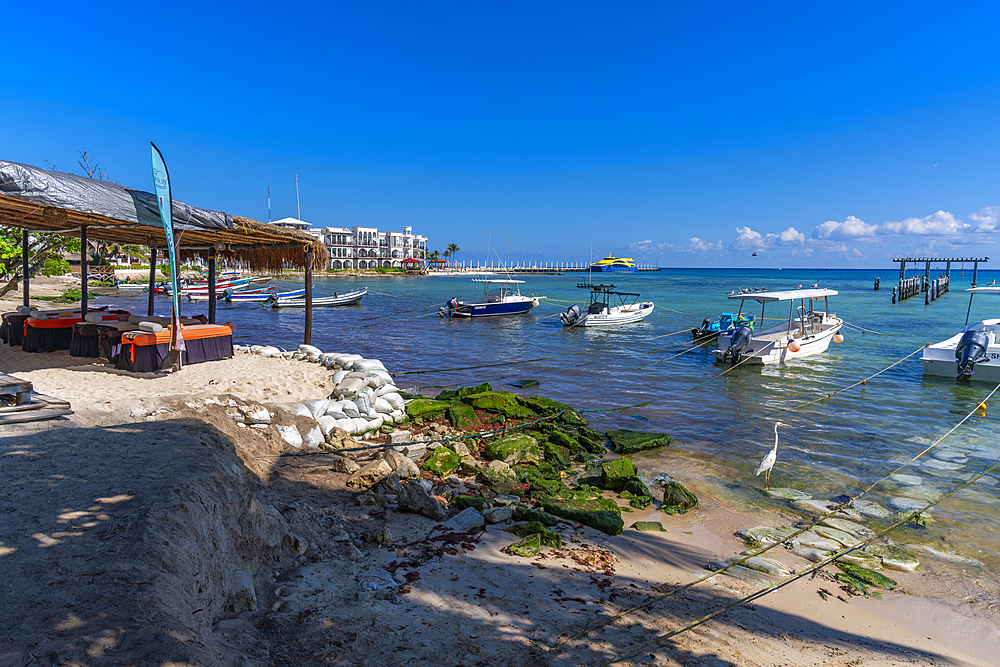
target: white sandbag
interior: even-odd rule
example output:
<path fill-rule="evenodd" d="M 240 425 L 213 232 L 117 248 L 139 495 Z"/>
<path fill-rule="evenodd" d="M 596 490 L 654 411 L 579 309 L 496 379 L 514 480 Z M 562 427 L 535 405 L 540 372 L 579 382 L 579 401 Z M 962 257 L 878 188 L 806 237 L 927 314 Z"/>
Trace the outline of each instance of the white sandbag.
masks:
<path fill-rule="evenodd" d="M 302 434 L 303 444 L 306 449 L 316 449 L 325 442 L 325 435 L 322 431 L 321 427 L 318 424 Z"/>
<path fill-rule="evenodd" d="M 360 417 L 360 413 L 356 405 L 352 403 L 349 403 L 342 405 L 341 411 L 345 414 L 348 419 L 354 419 Z"/>
<path fill-rule="evenodd" d="M 304 353 L 296 351 L 291 354 L 291 358 L 295 360 L 299 360 L 299 361 L 303 360 L 307 357 Z"/>
<path fill-rule="evenodd" d="M 310 410 L 302 403 L 295 402 L 287 405 L 286 408 L 291 414 L 296 416 L 311 417 L 313 416 Z"/>
<path fill-rule="evenodd" d="M 347 371 L 340 369 L 333 373 L 332 377 L 332 381 L 335 386 L 339 385 L 347 376 Z"/>
<path fill-rule="evenodd" d="M 378 374 L 374 373 L 367 374 L 366 381 L 368 386 L 375 390 L 377 390 L 386 384 L 387 384 L 384 378 Z"/>
<path fill-rule="evenodd" d="M 337 364 L 342 368 L 347 369 L 356 361 L 363 358 L 359 355 L 345 354 L 347 355 L 341 355 L 337 357 Z"/>
<path fill-rule="evenodd" d="M 397 387 L 393 384 L 385 384 L 373 393 L 377 397 L 383 396 L 389 393 L 395 393 L 399 391 Z"/>
<path fill-rule="evenodd" d="M 298 347 L 298 351 L 302 352 L 308 355 L 313 355 L 311 354 L 319 355 L 323 352 L 318 348 L 314 346 L 306 344 L 300 344 Z"/>
<path fill-rule="evenodd" d="M 394 411 L 394 408 L 388 401 L 383 398 L 376 398 L 372 404 L 372 408 L 378 412 L 382 414 L 389 414 Z"/>
<path fill-rule="evenodd" d="M 404 420 L 405 416 L 405 412 L 401 410 L 397 410 L 390 414 L 396 424 Z"/>
<path fill-rule="evenodd" d="M 318 363 L 320 360 L 320 355 L 318 354 L 309 354 L 306 356 L 306 360 L 312 363 Z"/>
<path fill-rule="evenodd" d="M 397 393 L 387 393 L 380 397 L 379 398 L 384 400 L 390 404 L 394 411 L 403 411 L 405 407 L 405 400 Z"/>
<path fill-rule="evenodd" d="M 320 417 L 317 421 L 323 435 L 327 436 L 334 428 L 338 427 L 338 419 L 328 414 Z"/>
<path fill-rule="evenodd" d="M 254 354 L 258 354 L 257 353 L 266 346 L 258 345 L 250 345 L 249 348 L 250 352 Z M 129 316 L 129 320 L 131 323 L 131 317 L 133 316 Z"/>
<path fill-rule="evenodd" d="M 160 324 L 151 322 L 141 322 L 138 324 L 138 328 L 144 331 L 153 332 L 155 333 L 163 331 L 163 328 Z"/>
<path fill-rule="evenodd" d="M 351 369 L 357 371 L 382 370 L 387 370 L 380 360 L 376 359 L 359 359 L 352 363 Z"/>
<path fill-rule="evenodd" d="M 380 377 L 388 384 L 393 384 L 394 382 L 393 378 L 387 371 L 381 370 L 375 370 L 370 372 Z"/>
<path fill-rule="evenodd" d="M 354 403 L 357 407 L 360 413 L 363 415 L 367 414 L 371 409 L 371 404 L 369 400 L 367 395 L 361 394 L 354 399 Z"/>
<path fill-rule="evenodd" d="M 347 378 L 336 385 L 335 393 L 338 397 L 352 399 L 362 394 L 367 386 L 365 382 L 358 378 Z"/>
<path fill-rule="evenodd" d="M 369 430 L 368 421 L 364 419 L 359 418 L 355 418 L 351 420 L 354 423 L 356 430 L 353 432 L 358 433 L 363 433 Z"/>
<path fill-rule="evenodd" d="M 272 358 L 281 355 L 281 351 L 277 347 L 271 346 L 265 346 L 258 351 L 258 355 L 267 358 Z"/>
<path fill-rule="evenodd" d="M 338 419 L 337 422 L 336 427 L 349 433 L 351 433 L 350 429 L 354 427 L 354 423 L 352 419 L 348 418 L 343 419 Z"/>
<path fill-rule="evenodd" d="M 376 417 L 372 418 L 368 420 L 369 430 L 376 430 L 380 428 L 384 423 L 384 419 L 383 415 L 376 413 Z"/>
<path fill-rule="evenodd" d="M 281 438 L 289 445 L 295 448 L 300 448 L 303 443 L 302 437 L 296 427 L 292 425 L 287 425 L 285 426 L 277 426 L 277 430 Z"/>
<path fill-rule="evenodd" d="M 316 419 L 326 413 L 330 400 L 328 398 L 305 401 L 301 402 L 310 411 L 313 418 Z"/>
<path fill-rule="evenodd" d="M 282 351 L 277 355 L 275 356 L 285 359 L 292 359 L 294 353 L 290 351 Z"/>
<path fill-rule="evenodd" d="M 326 415 L 334 418 L 335 419 L 343 419 L 347 418 L 346 413 L 338 409 L 334 409 L 331 404 L 331 407 L 327 409 Z"/>

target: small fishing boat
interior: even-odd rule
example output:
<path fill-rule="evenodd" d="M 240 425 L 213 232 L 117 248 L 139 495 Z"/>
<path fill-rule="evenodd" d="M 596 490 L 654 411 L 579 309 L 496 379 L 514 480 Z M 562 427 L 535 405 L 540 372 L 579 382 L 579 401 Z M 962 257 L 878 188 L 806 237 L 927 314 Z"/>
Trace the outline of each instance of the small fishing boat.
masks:
<path fill-rule="evenodd" d="M 700 327 L 690 329 L 693 339 L 697 341 L 710 341 L 716 339 L 720 332 L 724 332 L 732 328 L 738 328 L 745 325 L 750 326 L 751 330 L 754 326 L 754 316 L 750 315 L 746 316 L 742 315 L 735 316 L 731 313 L 722 313 L 719 320 L 714 322 L 709 318 L 705 318 Z"/>
<path fill-rule="evenodd" d="M 813 355 L 826 351 L 831 342 L 843 342 L 843 336 L 839 333 L 844 321 L 829 311 L 827 298 L 839 292 L 829 289 L 797 289 L 785 291 L 734 294 L 728 298 L 742 300 L 737 317 L 741 316 L 745 302 L 752 299 L 761 303 L 760 321 L 764 322 L 764 307 L 769 302 L 789 301 L 789 315 L 787 321 L 756 333 L 750 325 L 744 325 L 718 334 L 718 349 L 711 351 L 717 361 L 736 363 L 775 364 L 789 359 Z M 814 307 L 821 300 L 826 310 L 820 313 Z"/>
<path fill-rule="evenodd" d="M 923 376 L 935 376 L 954 377 L 958 380 L 975 380 L 1000 383 L 1000 319 L 985 319 L 970 325 L 969 320 L 971 313 L 972 301 L 976 294 L 1000 294 L 1000 287 L 992 286 L 965 289 L 971 294 L 965 324 L 961 331 L 948 339 L 925 347 L 922 356 Z"/>
<path fill-rule="evenodd" d="M 653 312 L 654 306 L 652 302 L 637 302 L 640 294 L 616 291 L 614 285 L 598 285 L 580 282 L 576 287 L 590 290 L 590 302 L 585 313 L 578 305 L 571 306 L 559 316 L 564 326 L 571 327 L 583 326 L 587 327 L 598 326 L 609 326 L 639 322 Z"/>
<path fill-rule="evenodd" d="M 539 304 L 539 300 L 546 297 L 525 296 L 521 295 L 517 286 L 525 282 L 521 280 L 505 279 L 473 279 L 473 283 L 482 283 L 484 287 L 484 294 L 482 299 L 478 301 L 459 301 L 455 298 L 451 299 L 446 306 L 440 306 L 438 314 L 442 317 L 482 317 L 525 314 Z"/>
<path fill-rule="evenodd" d="M 128 291 L 148 291 L 148 283 L 128 283 L 118 281 L 115 285 L 115 290 Z"/>
<path fill-rule="evenodd" d="M 312 298 L 312 306 L 316 307 L 321 306 L 340 306 L 357 304 L 367 293 L 367 288 L 344 293 L 334 293 L 334 295 L 325 297 L 316 297 Z M 302 290 L 302 296 L 294 297 L 282 297 L 278 295 L 272 295 L 265 303 L 273 308 L 286 307 L 303 307 L 307 304 L 304 295 L 305 290 Z"/>
<path fill-rule="evenodd" d="M 303 295 L 306 291 L 303 289 L 280 293 L 275 292 L 274 286 L 261 290 L 237 291 L 231 292 L 227 289 L 223 298 L 228 302 L 265 302 L 273 296 L 279 298 L 292 298 Z"/>
<path fill-rule="evenodd" d="M 635 272 L 636 268 L 635 261 L 631 258 L 617 258 L 613 256 L 609 256 L 605 258 L 589 265 L 589 270 L 595 272 Z"/>

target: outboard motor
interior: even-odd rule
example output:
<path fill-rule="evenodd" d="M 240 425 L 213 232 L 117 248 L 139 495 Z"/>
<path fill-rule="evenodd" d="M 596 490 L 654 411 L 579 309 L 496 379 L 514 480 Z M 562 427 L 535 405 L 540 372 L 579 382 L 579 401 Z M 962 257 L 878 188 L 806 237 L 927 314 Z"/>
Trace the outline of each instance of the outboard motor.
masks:
<path fill-rule="evenodd" d="M 724 359 L 733 363 L 738 363 L 742 354 L 749 346 L 753 333 L 751 327 L 745 325 L 738 328 L 732 336 L 729 346 L 724 355 Z"/>
<path fill-rule="evenodd" d="M 989 344 L 989 338 L 984 331 L 968 330 L 962 337 L 956 348 L 955 354 L 957 362 L 957 380 L 968 379 L 974 372 L 974 364 L 987 360 L 986 350 Z"/>
<path fill-rule="evenodd" d="M 574 304 L 568 308 L 565 312 L 560 314 L 560 318 L 564 326 L 572 326 L 581 320 L 582 314 L 580 307 Z"/>
<path fill-rule="evenodd" d="M 708 335 L 711 331 L 711 327 L 713 323 L 710 318 L 704 318 L 702 323 L 700 327 L 691 331 L 695 339 L 700 338 Z"/>
<path fill-rule="evenodd" d="M 223 290 L 222 296 L 219 298 L 223 298 L 226 299 L 231 298 L 234 293 L 234 288 L 232 287 L 228 287 Z"/>
<path fill-rule="evenodd" d="M 447 302 L 447 306 L 440 306 L 438 313 L 440 317 L 450 317 L 453 311 L 458 308 L 458 303 L 457 298 L 453 298 Z"/>

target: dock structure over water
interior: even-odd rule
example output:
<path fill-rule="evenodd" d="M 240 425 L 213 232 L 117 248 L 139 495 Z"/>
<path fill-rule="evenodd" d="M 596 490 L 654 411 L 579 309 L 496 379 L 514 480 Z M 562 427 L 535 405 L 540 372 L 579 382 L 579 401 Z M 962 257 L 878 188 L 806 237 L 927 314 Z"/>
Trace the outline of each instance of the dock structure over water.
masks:
<path fill-rule="evenodd" d="M 897 299 L 901 301 L 917 294 L 925 293 L 925 304 L 934 300 L 949 290 L 951 263 L 971 263 L 973 267 L 972 287 L 976 286 L 979 263 L 986 263 L 989 257 L 902 257 L 892 260 L 900 264 L 900 271 L 898 287 L 893 288 L 893 304 Z M 915 265 L 924 264 L 924 276 L 906 278 L 906 264 L 911 262 Z M 931 263 L 945 264 L 945 270 L 938 278 L 932 281 L 930 277 Z"/>

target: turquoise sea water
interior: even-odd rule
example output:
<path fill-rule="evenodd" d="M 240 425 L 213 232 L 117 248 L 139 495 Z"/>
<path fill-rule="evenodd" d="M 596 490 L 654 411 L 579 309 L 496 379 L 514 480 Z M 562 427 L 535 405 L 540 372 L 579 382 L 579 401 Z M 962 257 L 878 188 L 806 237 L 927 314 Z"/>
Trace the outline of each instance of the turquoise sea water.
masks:
<path fill-rule="evenodd" d="M 391 371 L 431 371 L 397 376 L 398 385 L 436 392 L 438 387 L 490 381 L 501 387 L 516 379 L 536 379 L 541 386 L 522 392 L 543 394 L 585 410 L 648 402 L 643 408 L 587 415 L 594 427 L 665 431 L 674 437 L 673 445 L 704 461 L 703 481 L 750 508 L 766 505 L 752 470 L 773 441 L 773 421 L 785 421 L 772 486 L 795 486 L 821 498 L 857 493 L 948 432 L 987 396 L 995 385 L 922 377 L 919 353 L 863 384 L 830 398 L 799 407 L 881 371 L 922 346 L 952 336 L 964 322 L 972 273 L 952 270 L 952 292 L 926 306 L 922 295 L 893 305 L 890 291 L 899 274 L 894 270 L 754 270 L 690 269 L 594 276 L 656 303 L 656 310 L 645 322 L 604 330 L 562 328 L 557 315 L 573 303 L 586 303 L 587 291 L 575 287 L 586 275 L 524 276 L 523 292 L 547 297 L 531 315 L 496 319 L 440 319 L 433 313 L 450 298 L 469 299 L 480 293 L 467 276 L 408 278 L 316 278 L 317 297 L 366 285 L 371 291 L 357 307 L 315 309 L 312 343 L 325 351 L 344 351 L 381 359 Z M 715 363 L 706 347 L 693 350 L 689 328 L 740 306 L 724 293 L 740 286 L 779 290 L 815 284 L 840 291 L 829 307 L 849 323 L 880 333 L 844 329 L 846 340 L 825 353 L 774 367 L 744 366 L 716 377 L 730 366 Z M 984 413 L 980 411 L 930 453 L 901 472 L 918 485 L 882 482 L 866 497 L 887 506 L 901 498 L 930 500 L 997 462 L 1000 451 L 1000 391 Z M 897 541 L 927 543 L 985 563 L 986 569 L 954 564 L 941 565 L 981 575 L 1000 565 L 1000 468 L 981 483 L 932 509 L 933 523 L 925 530 L 904 530 L 896 534 Z M 302 342 L 303 311 L 296 309 L 271 310 L 248 304 L 231 306 L 221 303 L 217 319 L 234 323 L 236 343 L 269 343 L 290 348 Z M 1000 300 L 980 295 L 973 305 L 972 320 L 1000 316 Z M 648 473 L 675 471 L 669 458 L 653 453 L 641 457 L 640 463 Z M 98 303 L 128 303 L 135 309 L 143 297 L 105 297 Z M 185 314 L 207 311 L 206 303 L 185 303 Z M 774 304 L 765 315 L 779 319 L 788 309 Z M 979 271 L 979 284 L 986 284 L 1000 272 Z M 499 366 L 459 371 L 443 369 L 494 364 Z M 748 301 L 749 311 L 759 317 L 760 304 Z M 519 365 L 511 362 L 545 357 L 558 357 Z M 277 280 L 280 290 L 301 282 Z M 872 291 L 875 276 L 881 277 L 882 290 Z M 158 299 L 158 311 L 169 308 L 167 299 Z"/>

